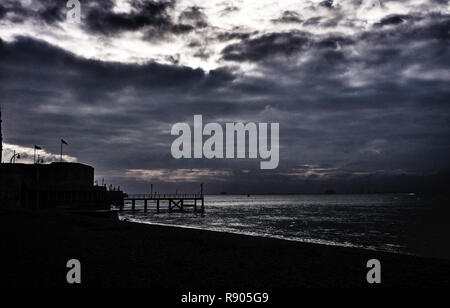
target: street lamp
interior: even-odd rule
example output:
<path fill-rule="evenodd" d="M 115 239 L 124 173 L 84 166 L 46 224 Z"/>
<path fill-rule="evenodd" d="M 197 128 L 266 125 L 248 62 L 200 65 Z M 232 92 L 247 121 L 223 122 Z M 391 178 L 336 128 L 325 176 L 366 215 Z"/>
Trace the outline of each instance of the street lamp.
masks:
<path fill-rule="evenodd" d="M 11 157 L 10 162 L 11 163 L 16 163 L 16 158 L 19 159 L 21 158 L 19 153 L 16 154 L 16 152 L 14 149 L 14 155 Z"/>

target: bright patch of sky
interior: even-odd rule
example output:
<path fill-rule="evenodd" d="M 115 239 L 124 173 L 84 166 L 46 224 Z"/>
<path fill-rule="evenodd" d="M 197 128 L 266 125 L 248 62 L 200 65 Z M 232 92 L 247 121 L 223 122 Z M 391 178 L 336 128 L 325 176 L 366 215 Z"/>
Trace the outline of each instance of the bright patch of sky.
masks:
<path fill-rule="evenodd" d="M 187 33 L 170 36 L 161 40 L 148 40 L 142 30 L 120 32 L 113 36 L 108 36 L 86 32 L 81 24 L 76 24 L 65 21 L 50 25 L 37 19 L 26 19 L 21 23 L 13 23 L 7 18 L 0 20 L 0 36 L 3 40 L 10 41 L 16 36 L 32 36 L 62 48 L 82 57 L 110 61 L 141 63 L 152 61 L 163 63 L 174 63 L 174 58 L 177 64 L 210 70 L 223 65 L 221 50 L 232 41 L 222 42 L 216 39 L 219 33 L 230 32 L 253 33 L 254 36 L 275 32 L 285 32 L 295 30 L 306 31 L 317 35 L 331 33 L 355 34 L 365 30 L 384 17 L 395 14 L 406 14 L 415 12 L 439 10 L 440 13 L 450 13 L 449 8 L 433 5 L 431 1 L 413 0 L 406 1 L 376 0 L 366 0 L 361 1 L 347 0 L 323 1 L 319 0 L 285 0 L 281 1 L 265 0 L 180 0 L 168 11 L 174 21 L 177 21 L 182 12 L 189 8 L 198 7 L 206 17 L 208 26 Z M 129 13 L 134 10 L 129 0 L 117 0 L 113 9 L 114 13 Z M 20 0 L 22 6 L 34 10 L 42 8 L 38 0 Z M 285 12 L 301 22 L 278 22 Z M 203 46 L 202 51 L 208 56 L 200 57 L 198 49 L 192 49 L 192 42 L 200 42 Z M 324 26 L 325 21 L 334 22 L 335 26 Z M 314 18 L 322 22 L 314 23 Z M 241 67 L 247 71 L 248 67 Z"/>

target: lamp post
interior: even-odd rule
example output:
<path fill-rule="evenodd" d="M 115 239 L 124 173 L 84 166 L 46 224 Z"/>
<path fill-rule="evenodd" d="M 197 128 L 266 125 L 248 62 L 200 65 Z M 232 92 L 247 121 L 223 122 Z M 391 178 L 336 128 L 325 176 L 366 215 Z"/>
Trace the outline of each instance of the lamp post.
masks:
<path fill-rule="evenodd" d="M 12 157 L 11 156 L 10 163 L 16 163 L 16 158 L 19 159 L 20 159 L 20 155 L 18 152 L 17 155 L 15 149 L 14 151 L 14 155 Z"/>

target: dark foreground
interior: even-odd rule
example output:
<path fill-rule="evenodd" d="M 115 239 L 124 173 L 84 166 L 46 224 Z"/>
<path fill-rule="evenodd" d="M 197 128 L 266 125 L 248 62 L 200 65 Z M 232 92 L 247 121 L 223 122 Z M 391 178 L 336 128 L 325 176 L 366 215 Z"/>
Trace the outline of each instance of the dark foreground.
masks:
<path fill-rule="evenodd" d="M 324 287 L 371 287 L 366 281 L 366 262 L 370 259 L 380 259 L 382 266 L 382 287 L 450 287 L 450 261 L 428 259 L 347 248 L 334 247 L 204 231 L 109 221 L 99 218 L 41 212 L 13 213 L 0 211 L 0 230 L 2 239 L 0 244 L 2 271 L 1 286 L 34 286 L 38 287 L 69 286 L 66 282 L 66 262 L 70 259 L 80 259 L 82 267 L 82 287 L 174 287 L 186 289 L 211 288 L 229 288 Z"/>

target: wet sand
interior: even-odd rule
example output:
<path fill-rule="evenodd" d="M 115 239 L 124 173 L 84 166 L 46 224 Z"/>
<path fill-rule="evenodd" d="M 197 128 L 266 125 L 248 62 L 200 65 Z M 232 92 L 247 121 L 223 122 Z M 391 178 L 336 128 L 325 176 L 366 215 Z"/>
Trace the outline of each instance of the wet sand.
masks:
<path fill-rule="evenodd" d="M 382 287 L 450 287 L 450 261 L 424 258 L 355 249 L 303 243 L 190 229 L 147 225 L 52 212 L 2 212 L 0 214 L 0 229 L 2 239 L 0 243 L 0 259 L 3 265 L 1 286 L 24 287 L 66 287 L 66 262 L 70 259 L 80 259 L 82 267 L 82 287 L 152 287 L 201 288 L 248 288 L 347 287 L 374 287 L 366 282 L 366 262 L 370 259 L 380 259 L 382 266 Z"/>

